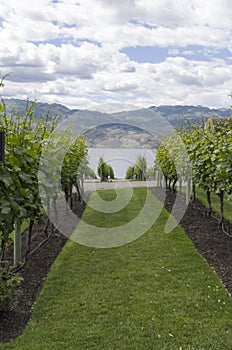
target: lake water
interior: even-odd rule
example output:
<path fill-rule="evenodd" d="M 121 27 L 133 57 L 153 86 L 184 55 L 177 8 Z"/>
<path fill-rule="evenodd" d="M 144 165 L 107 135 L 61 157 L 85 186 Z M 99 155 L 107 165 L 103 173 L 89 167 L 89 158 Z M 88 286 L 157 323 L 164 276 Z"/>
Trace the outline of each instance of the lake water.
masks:
<path fill-rule="evenodd" d="M 108 164 L 112 166 L 113 170 L 114 170 L 115 178 L 125 178 L 126 170 L 131 166 L 135 164 L 139 155 L 145 156 L 147 161 L 147 168 L 153 167 L 155 158 L 155 150 L 149 149 L 145 149 L 123 148 L 89 148 L 89 164 L 92 169 L 97 173 L 97 167 L 100 157 L 103 157 L 104 161 Z"/>

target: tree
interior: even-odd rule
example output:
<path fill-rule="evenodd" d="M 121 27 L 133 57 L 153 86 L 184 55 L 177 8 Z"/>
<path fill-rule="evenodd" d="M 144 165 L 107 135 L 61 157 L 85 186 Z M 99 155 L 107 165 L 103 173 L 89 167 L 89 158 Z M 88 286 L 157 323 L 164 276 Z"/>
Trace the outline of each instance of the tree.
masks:
<path fill-rule="evenodd" d="M 128 179 L 134 179 L 135 169 L 135 167 L 133 166 L 129 166 L 131 167 L 127 167 L 129 168 L 127 169 L 125 178 Z"/>
<path fill-rule="evenodd" d="M 109 165 L 108 164 L 109 172 L 110 179 L 114 179 L 114 172 L 113 168 Z"/>
<path fill-rule="evenodd" d="M 108 177 L 112 179 L 114 179 L 114 173 L 113 168 L 104 161 L 103 157 L 100 157 L 99 160 L 97 170 L 97 172 L 101 180 L 101 182 L 104 181 L 108 181 Z"/>
<path fill-rule="evenodd" d="M 146 172 L 146 178 L 148 178 L 153 179 L 155 176 L 155 168 L 153 167 L 151 167 L 147 169 Z"/>
<path fill-rule="evenodd" d="M 155 167 L 162 172 L 165 180 L 166 188 L 171 191 L 176 192 L 175 186 L 177 181 L 181 183 L 189 180 L 192 176 L 192 170 L 190 162 L 188 155 L 188 150 L 182 138 L 184 132 L 180 131 L 165 136 L 160 140 L 160 144 L 157 150 L 155 162 Z"/>
<path fill-rule="evenodd" d="M 146 181 L 146 177 L 147 161 L 145 156 L 144 155 L 140 155 L 137 157 L 137 161 L 135 165 L 135 173 L 136 179 L 142 181 Z"/>

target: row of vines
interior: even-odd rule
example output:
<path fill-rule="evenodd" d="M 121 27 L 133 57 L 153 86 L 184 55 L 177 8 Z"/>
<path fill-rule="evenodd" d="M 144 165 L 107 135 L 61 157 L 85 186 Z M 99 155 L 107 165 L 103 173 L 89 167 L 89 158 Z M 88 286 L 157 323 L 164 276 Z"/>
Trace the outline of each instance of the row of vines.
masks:
<path fill-rule="evenodd" d="M 194 200 L 196 195 L 195 192 L 196 185 L 203 190 L 206 194 L 208 205 L 207 215 L 212 216 L 211 193 L 217 193 L 220 203 L 220 214 L 219 223 L 226 233 L 230 236 L 230 228 L 229 223 L 224 220 L 224 198 L 230 196 L 232 192 L 232 122 L 229 117 L 228 119 L 208 119 L 204 126 L 196 125 L 192 125 L 185 130 L 180 130 L 175 134 L 166 136 L 161 140 L 160 145 L 157 151 L 156 162 L 156 167 L 161 170 L 165 179 L 166 186 L 170 191 L 175 191 L 177 181 L 181 183 L 188 183 L 191 179 L 192 187 L 192 200 Z"/>
<path fill-rule="evenodd" d="M 22 234 L 21 229 L 24 223 L 28 226 L 26 251 L 23 255 L 27 259 L 31 253 L 31 236 L 33 225 L 43 216 L 45 209 L 49 211 L 51 205 L 56 206 L 59 200 L 59 191 L 54 187 L 58 184 L 52 180 L 58 171 L 60 180 L 60 186 L 70 206 L 72 207 L 72 194 L 74 186 L 77 191 L 79 199 L 81 200 L 82 180 L 83 176 L 82 172 L 83 164 L 87 164 L 87 149 L 85 145 L 85 139 L 81 136 L 72 137 L 69 131 L 64 131 L 61 136 L 56 134 L 57 120 L 48 113 L 39 119 L 34 118 L 35 104 L 27 102 L 26 112 L 22 114 L 18 111 L 7 112 L 7 107 L 3 99 L 1 99 L 0 108 L 0 125 L 5 137 L 5 152 L 4 161 L 0 163 L 0 309 L 8 306 L 15 291 L 20 282 L 20 278 L 14 272 L 15 268 L 23 265 L 21 241 Z M 52 159 L 45 159 L 41 168 L 40 157 L 49 145 L 52 145 L 53 153 Z M 57 157 L 61 149 L 66 150 L 63 159 L 62 169 L 57 169 L 56 165 Z M 38 171 L 51 180 L 42 182 L 43 191 L 40 190 Z M 48 220 L 45 231 L 45 236 L 49 237 L 53 232 Z M 7 254 L 9 247 L 14 244 L 13 255 L 10 260 Z M 43 207 L 46 202 L 46 208 Z"/>

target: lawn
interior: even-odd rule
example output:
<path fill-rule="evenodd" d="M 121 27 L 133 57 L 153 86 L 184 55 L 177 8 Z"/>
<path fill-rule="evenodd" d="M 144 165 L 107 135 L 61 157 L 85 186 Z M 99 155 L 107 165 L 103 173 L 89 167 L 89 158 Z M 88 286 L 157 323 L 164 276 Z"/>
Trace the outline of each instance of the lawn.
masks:
<path fill-rule="evenodd" d="M 229 198 L 225 192 L 224 199 L 224 217 L 231 222 L 232 206 L 232 199 L 229 199 Z M 211 196 L 212 208 L 215 213 L 220 217 L 220 202 L 219 197 L 216 193 L 212 192 L 211 191 Z M 200 188 L 201 187 L 196 186 L 196 196 L 207 208 L 208 206 L 206 192 Z M 186 190 L 186 186 L 182 186 L 182 192 L 185 192 Z M 179 190 L 179 186 L 175 186 L 177 187 L 177 190 Z"/>
<path fill-rule="evenodd" d="M 131 243 L 113 248 L 96 248 L 85 246 L 69 240 L 53 265 L 42 291 L 34 307 L 32 318 L 22 336 L 10 343 L 0 345 L 0 349 L 35 350 L 88 350 L 92 349 L 101 350 L 189 350 L 232 349 L 232 300 L 216 275 L 197 251 L 179 225 L 169 234 L 163 232 L 169 214 L 163 209 L 161 214 L 153 226 L 143 235 Z M 84 221 L 101 227 L 118 226 L 122 217 L 124 223 L 133 219 L 144 205 L 147 192 L 147 188 L 135 188 L 131 202 L 119 213 L 98 213 L 89 206 L 97 200 L 96 191 L 92 196 L 83 216 Z M 115 191 L 100 191 L 101 198 L 109 202 L 115 199 Z M 159 204 L 154 197 L 154 203 Z M 83 229 L 80 223 L 79 230 Z"/>
<path fill-rule="evenodd" d="M 225 219 L 226 219 L 231 221 L 232 207 L 232 200 L 228 199 L 225 193 L 224 204 L 224 213 Z M 218 195 L 214 193 L 211 193 L 211 198 L 213 211 L 218 214 L 219 217 L 220 215 L 220 203 Z M 197 187 L 196 192 L 197 198 L 199 198 L 203 204 L 204 203 L 208 208 L 208 205 L 205 191 L 204 191 Z"/>

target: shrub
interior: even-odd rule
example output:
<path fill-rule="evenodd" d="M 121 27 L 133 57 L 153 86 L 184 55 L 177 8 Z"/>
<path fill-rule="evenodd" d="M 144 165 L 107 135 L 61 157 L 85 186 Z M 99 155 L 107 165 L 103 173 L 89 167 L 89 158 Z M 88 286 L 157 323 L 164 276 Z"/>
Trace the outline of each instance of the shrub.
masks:
<path fill-rule="evenodd" d="M 10 306 L 14 296 L 18 295 L 22 292 L 18 289 L 22 281 L 22 277 L 15 273 L 9 272 L 6 268 L 0 267 L 0 311 L 6 310 Z"/>

